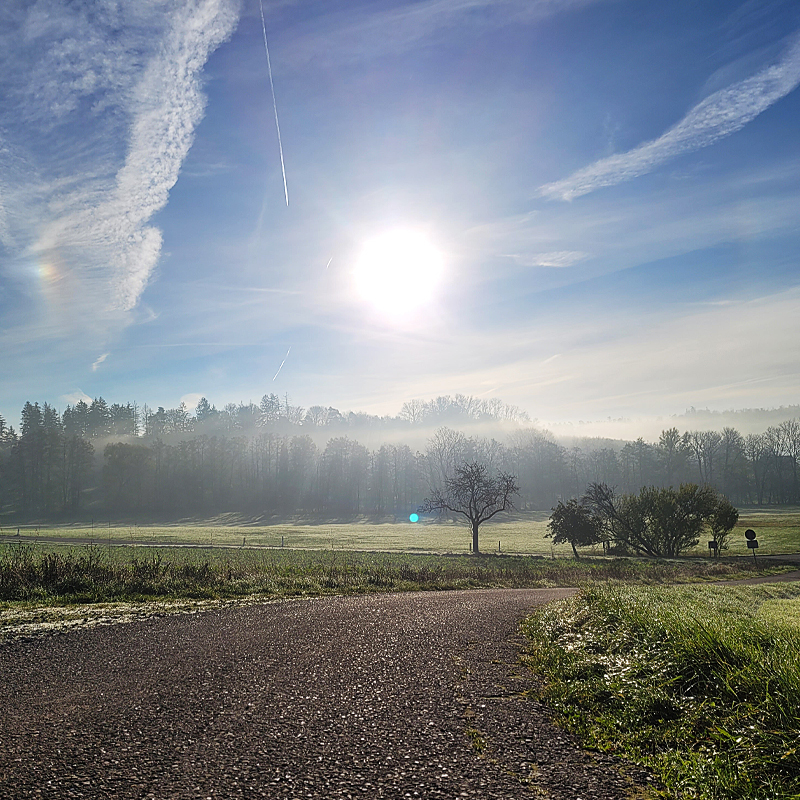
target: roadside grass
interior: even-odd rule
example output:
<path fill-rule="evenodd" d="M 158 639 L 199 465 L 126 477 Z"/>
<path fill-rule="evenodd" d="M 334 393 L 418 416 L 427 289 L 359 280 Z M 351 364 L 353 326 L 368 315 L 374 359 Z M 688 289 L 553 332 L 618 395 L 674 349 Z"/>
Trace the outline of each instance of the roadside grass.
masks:
<path fill-rule="evenodd" d="M 81 615 L 75 607 L 97 607 L 89 616 L 107 615 L 101 606 L 121 603 L 127 615 L 129 605 L 220 603 L 335 594 L 482 588 L 526 588 L 573 587 L 585 582 L 627 581 L 651 584 L 749 577 L 787 568 L 756 569 L 747 559 L 732 562 L 639 560 L 602 558 L 581 560 L 507 555 L 432 554 L 243 548 L 65 546 L 48 544 L 0 544 L 0 632 L 17 629 L 26 619 L 35 621 L 48 609 L 61 608 L 63 619 L 78 619 Z M 48 620 L 59 614 L 52 610 L 44 615 Z"/>
<path fill-rule="evenodd" d="M 0 528 L 0 541 L 13 542 L 19 529 L 21 540 L 58 540 L 67 543 L 90 542 L 103 545 L 176 545 L 269 548 L 362 550 L 366 551 L 468 553 L 472 534 L 465 525 L 427 519 L 417 523 L 406 521 L 354 521 L 312 524 L 307 521 L 271 523 L 230 513 L 209 520 L 181 520 L 173 524 L 155 524 L 150 521 L 100 522 L 63 525 L 30 524 L 17 526 L 6 524 Z M 546 537 L 549 512 L 520 512 L 511 517 L 485 524 L 481 529 L 480 545 L 483 552 L 515 554 L 529 554 L 570 557 L 573 553 L 569 544 L 555 545 Z M 744 531 L 749 527 L 755 529 L 759 542 L 758 556 L 800 552 L 800 513 L 796 508 L 771 510 L 743 509 L 739 523 L 729 538 L 729 548 L 722 555 L 753 555 L 746 545 Z M 708 558 L 707 537 L 686 555 Z M 581 555 L 594 556 L 602 555 L 602 547 L 582 548 Z"/>
<path fill-rule="evenodd" d="M 587 585 L 575 597 L 539 609 L 522 625 L 530 646 L 525 660 L 544 680 L 538 693 L 555 711 L 566 728 L 579 735 L 588 746 L 615 752 L 649 766 L 662 780 L 668 796 L 706 800 L 767 800 L 800 796 L 800 582 L 751 586 L 650 586 L 610 583 Z"/>
<path fill-rule="evenodd" d="M 800 599 L 793 599 L 782 598 L 778 599 L 766 600 L 762 602 L 758 609 L 759 616 L 763 617 L 772 622 L 783 625 L 795 627 L 800 631 Z"/>

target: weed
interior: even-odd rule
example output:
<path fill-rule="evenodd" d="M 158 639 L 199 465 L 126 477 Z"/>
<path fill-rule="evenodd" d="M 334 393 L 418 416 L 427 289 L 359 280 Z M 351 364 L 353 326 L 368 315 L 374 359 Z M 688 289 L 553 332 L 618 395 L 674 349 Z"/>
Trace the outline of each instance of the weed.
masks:
<path fill-rule="evenodd" d="M 466 734 L 470 741 L 472 747 L 478 755 L 482 755 L 486 747 L 486 741 L 483 734 L 476 728 L 470 727 L 466 729 Z"/>

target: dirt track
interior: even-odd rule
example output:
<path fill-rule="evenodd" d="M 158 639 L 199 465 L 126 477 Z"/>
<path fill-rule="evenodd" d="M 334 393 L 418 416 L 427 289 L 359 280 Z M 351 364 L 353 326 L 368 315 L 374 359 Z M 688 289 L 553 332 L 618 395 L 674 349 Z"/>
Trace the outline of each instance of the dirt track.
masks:
<path fill-rule="evenodd" d="M 630 784 L 610 757 L 584 752 L 548 721 L 544 708 L 517 695 L 533 678 L 516 664 L 519 645 L 517 625 L 529 607 L 567 594 L 569 590 L 485 590 L 291 601 L 100 627 L 0 645 L 0 797 L 206 798 L 227 797 L 315 798 L 346 797 L 621 798 Z"/>

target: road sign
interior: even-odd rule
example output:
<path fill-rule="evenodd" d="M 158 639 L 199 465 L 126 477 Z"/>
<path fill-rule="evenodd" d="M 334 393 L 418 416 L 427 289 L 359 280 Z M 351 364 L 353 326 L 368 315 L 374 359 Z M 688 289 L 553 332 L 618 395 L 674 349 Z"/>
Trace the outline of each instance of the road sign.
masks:
<path fill-rule="evenodd" d="M 751 529 L 747 529 L 745 532 L 745 536 L 747 540 L 747 547 L 751 550 L 753 554 L 754 562 L 756 562 L 756 549 L 760 546 L 757 540 L 755 531 Z"/>

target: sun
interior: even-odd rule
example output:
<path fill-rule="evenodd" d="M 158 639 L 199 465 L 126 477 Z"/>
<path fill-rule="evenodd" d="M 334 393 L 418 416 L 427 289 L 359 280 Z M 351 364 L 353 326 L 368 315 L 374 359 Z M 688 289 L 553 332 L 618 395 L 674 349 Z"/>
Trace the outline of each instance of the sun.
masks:
<path fill-rule="evenodd" d="M 407 317 L 421 310 L 435 298 L 442 280 L 444 264 L 441 253 L 424 233 L 413 229 L 400 228 L 387 231 L 366 241 L 357 260 L 353 274 L 356 289 L 361 298 L 382 314 L 394 318 Z"/>

